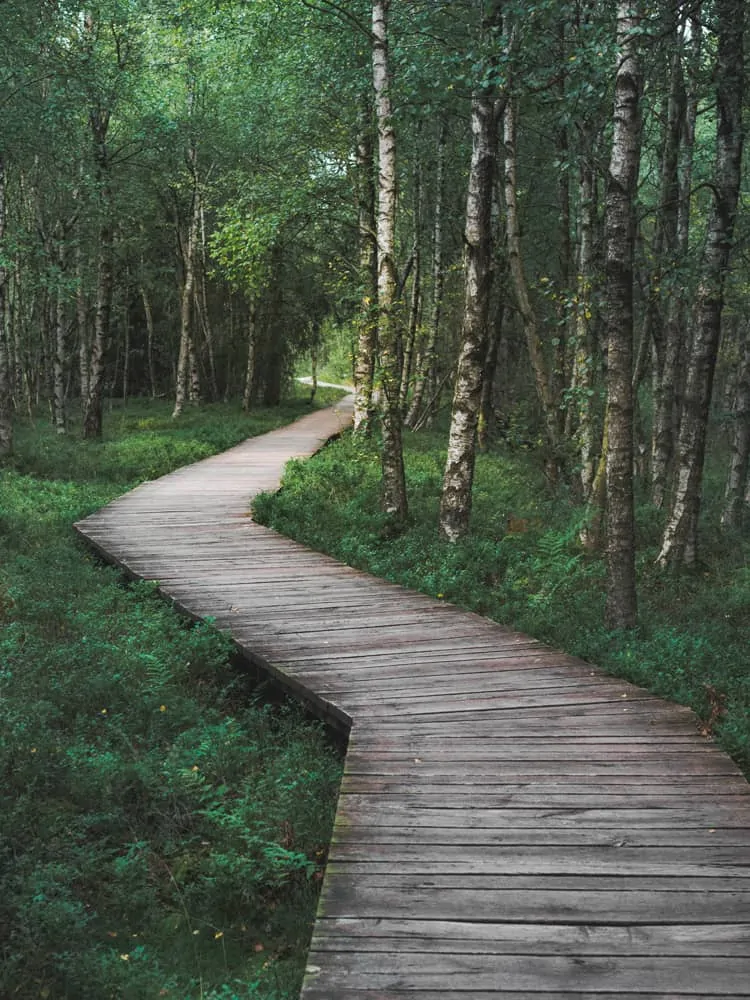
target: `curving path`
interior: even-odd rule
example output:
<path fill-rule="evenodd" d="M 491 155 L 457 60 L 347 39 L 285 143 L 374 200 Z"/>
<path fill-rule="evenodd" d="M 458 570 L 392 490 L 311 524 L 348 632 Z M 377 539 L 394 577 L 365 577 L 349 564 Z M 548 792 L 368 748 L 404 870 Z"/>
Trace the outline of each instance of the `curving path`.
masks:
<path fill-rule="evenodd" d="M 321 716 L 352 729 L 334 835 L 302 996 L 306 1000 L 538 1000 L 750 997 L 750 787 L 729 758 L 701 736 L 692 713 L 473 614 L 355 571 L 253 523 L 246 510 L 257 492 L 276 488 L 287 459 L 309 455 L 349 420 L 349 400 L 136 489 L 76 526 L 103 555 L 137 577 L 159 580 L 161 592 L 194 617 L 212 616 L 249 656 L 314 706 Z"/>

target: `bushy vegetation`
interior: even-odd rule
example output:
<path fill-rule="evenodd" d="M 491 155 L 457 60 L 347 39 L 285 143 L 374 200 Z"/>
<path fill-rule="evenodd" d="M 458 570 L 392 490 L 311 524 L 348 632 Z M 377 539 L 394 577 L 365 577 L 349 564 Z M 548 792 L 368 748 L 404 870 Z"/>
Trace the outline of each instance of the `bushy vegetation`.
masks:
<path fill-rule="evenodd" d="M 154 595 L 151 584 L 125 586 L 117 572 L 100 564 L 73 535 L 72 524 L 139 479 L 153 477 L 284 422 L 306 407 L 300 400 L 283 409 L 246 416 L 202 409 L 173 427 L 167 405 L 135 403 L 110 416 L 106 440 L 95 444 L 58 438 L 44 421 L 19 429 L 15 462 L 0 473 L 0 773 L 0 995 L 4 997 L 97 1000 L 104 998 L 279 998 L 297 996 L 340 774 L 340 762 L 322 730 L 291 707 L 270 708 L 259 700 L 246 673 L 231 665 L 231 645 L 209 624 L 190 626 Z"/>
<path fill-rule="evenodd" d="M 343 438 L 308 462 L 289 465 L 281 492 L 256 499 L 256 516 L 279 530 L 359 568 L 473 610 L 593 662 L 663 696 L 691 706 L 711 727 L 721 744 L 750 772 L 750 676 L 747 670 L 747 650 L 750 643 L 750 542 L 739 535 L 710 530 L 718 522 L 719 481 L 712 486 L 717 502 L 705 504 L 705 561 L 697 573 L 675 575 L 659 571 L 653 565 L 662 528 L 661 515 L 647 502 L 638 506 L 640 626 L 634 632 L 610 632 L 602 624 L 606 569 L 601 558 L 585 553 L 578 540 L 584 513 L 564 490 L 551 491 L 533 452 L 511 447 L 478 457 L 471 535 L 455 546 L 440 541 L 437 532 L 438 503 L 445 459 L 444 434 L 407 435 L 406 455 L 411 517 L 406 532 L 391 538 L 379 509 L 380 464 L 376 446 Z"/>

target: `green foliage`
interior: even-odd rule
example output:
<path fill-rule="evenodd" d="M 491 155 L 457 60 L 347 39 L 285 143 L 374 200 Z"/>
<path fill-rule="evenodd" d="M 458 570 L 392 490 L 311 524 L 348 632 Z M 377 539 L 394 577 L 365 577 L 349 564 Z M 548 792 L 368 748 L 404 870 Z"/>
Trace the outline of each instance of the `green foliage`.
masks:
<path fill-rule="evenodd" d="M 123 587 L 118 573 L 101 565 L 73 536 L 70 524 L 125 488 L 127 481 L 154 474 L 282 422 L 277 414 L 233 416 L 223 429 L 209 417 L 169 426 L 164 407 L 141 404 L 113 416 L 103 444 L 61 441 L 42 423 L 21 433 L 15 469 L 7 468 L 0 479 L 0 700 L 3 705 L 0 766 L 0 995 L 24 998 L 187 997 L 296 997 L 341 768 L 321 729 L 292 708 L 273 709 L 257 701 L 247 676 L 230 665 L 231 644 L 208 623 L 190 627 L 157 597 L 153 583 Z M 60 477 L 80 469 L 75 481 Z"/>
<path fill-rule="evenodd" d="M 748 538 L 715 535 L 705 542 L 713 560 L 696 575 L 678 578 L 655 570 L 654 561 L 663 526 L 661 514 L 645 503 L 638 508 L 640 627 L 632 634 L 610 633 L 602 626 L 605 583 L 604 560 L 585 553 L 578 542 L 583 515 L 563 489 L 552 495 L 533 453 L 501 451 L 477 457 L 471 536 L 453 546 L 440 541 L 437 534 L 438 503 L 445 456 L 442 436 L 423 434 L 406 437 L 406 461 L 412 523 L 395 539 L 384 534 L 378 502 L 379 466 L 375 446 L 343 438 L 306 463 L 290 464 L 280 493 L 256 500 L 256 516 L 273 527 L 362 569 L 483 614 L 590 661 L 667 697 L 691 706 L 713 728 L 721 744 L 746 770 L 750 769 L 750 691 L 745 656 L 750 640 L 750 580 Z M 715 517 L 711 489 L 720 501 L 720 478 L 709 474 L 707 511 Z"/>

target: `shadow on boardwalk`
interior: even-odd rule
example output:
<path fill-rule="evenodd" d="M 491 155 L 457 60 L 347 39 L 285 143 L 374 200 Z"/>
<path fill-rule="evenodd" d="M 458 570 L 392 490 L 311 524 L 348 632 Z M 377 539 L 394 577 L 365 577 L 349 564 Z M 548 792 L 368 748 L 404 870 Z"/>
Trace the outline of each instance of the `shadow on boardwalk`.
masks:
<path fill-rule="evenodd" d="M 254 494 L 276 488 L 287 460 L 311 454 L 349 421 L 350 403 L 344 402 L 130 492 L 76 527 L 103 555 L 137 577 L 159 580 L 161 592 L 194 617 L 212 616 L 252 659 L 313 705 L 321 716 L 352 728 L 331 854 L 310 954 L 303 1000 L 481 1000 L 721 997 L 750 997 L 750 787 L 729 758 L 700 736 L 692 713 L 487 620 L 353 570 L 255 524 L 246 512 Z"/>

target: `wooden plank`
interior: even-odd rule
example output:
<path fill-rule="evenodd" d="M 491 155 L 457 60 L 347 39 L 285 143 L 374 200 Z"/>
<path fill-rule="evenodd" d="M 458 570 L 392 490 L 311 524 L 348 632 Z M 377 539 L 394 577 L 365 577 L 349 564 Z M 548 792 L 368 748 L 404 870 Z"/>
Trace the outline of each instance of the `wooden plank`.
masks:
<path fill-rule="evenodd" d="M 579 956 L 471 955 L 431 954 L 427 956 L 401 954 L 385 964 L 381 955 L 359 954 L 356 970 L 351 968 L 349 953 L 312 953 L 308 967 L 315 966 L 325 972 L 327 985 L 334 990 L 355 988 L 417 990 L 465 990 L 469 982 L 473 990 L 526 991 L 527 995 L 546 991 L 556 986 L 571 991 L 607 993 L 611 996 L 629 992 L 662 993 L 666 990 L 676 990 L 689 996 L 702 997 L 719 989 L 719 996 L 746 996 L 750 977 L 750 958 L 696 956 L 689 961 L 678 957 Z"/>
<path fill-rule="evenodd" d="M 529 938 L 529 925 L 497 922 L 323 917 L 318 920 L 314 946 L 315 953 L 357 951 L 377 953 L 416 952 L 426 954 L 441 952 L 453 954 L 519 954 L 533 947 L 533 954 L 620 955 L 692 956 L 699 955 L 747 957 L 750 953 L 750 923 L 703 925 L 678 923 L 632 926 L 557 924 L 539 924 L 534 927 L 533 943 Z"/>

